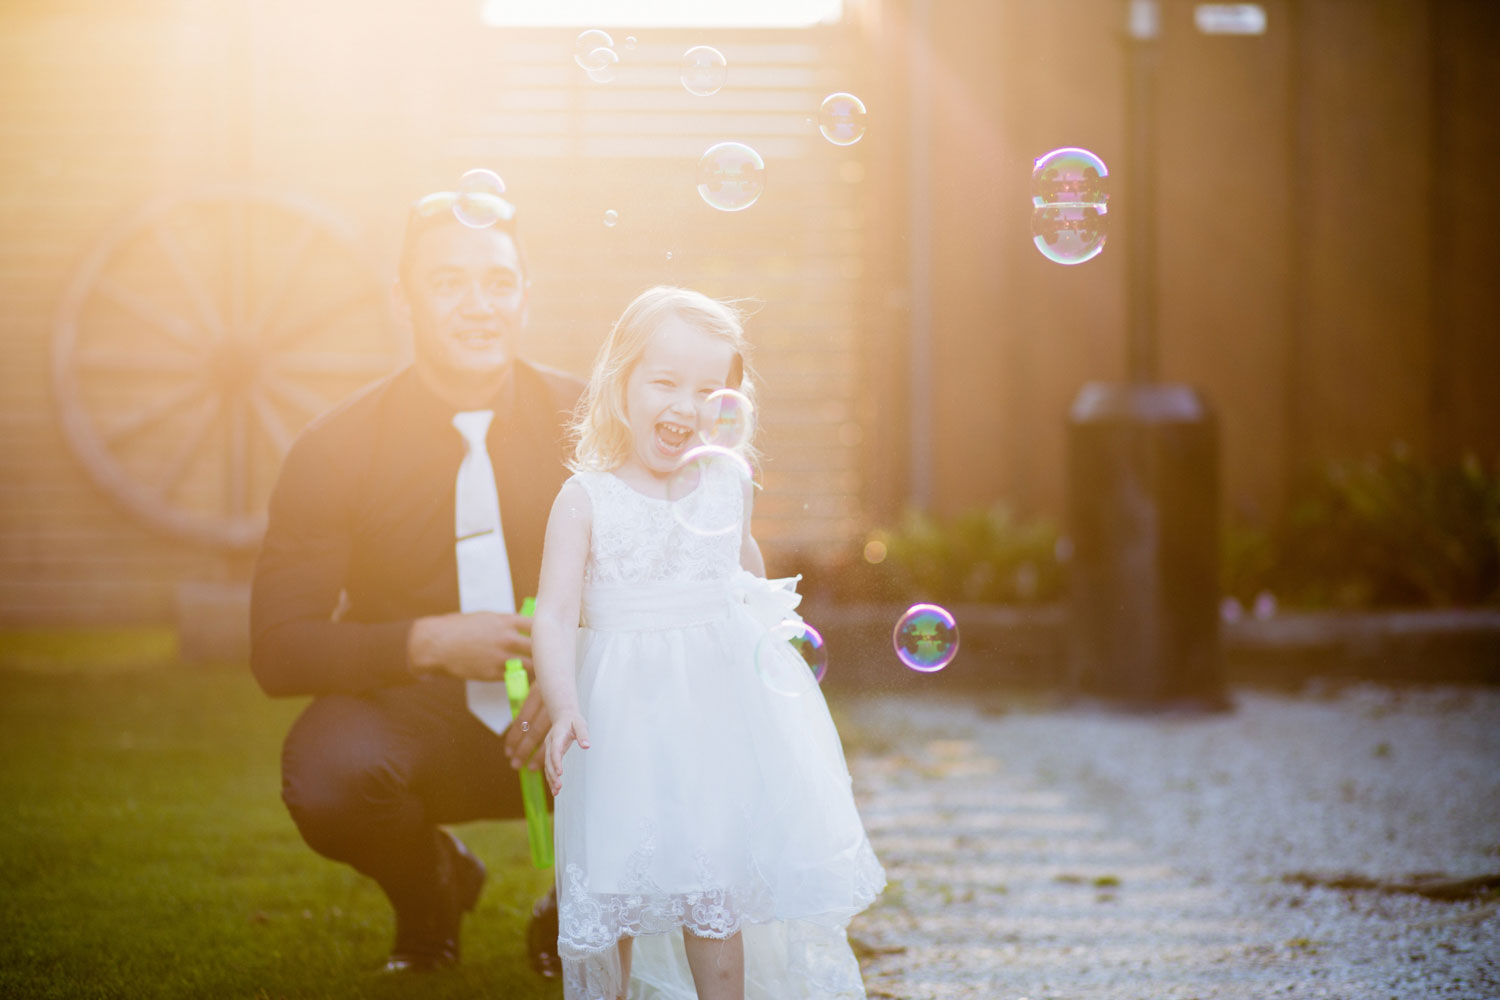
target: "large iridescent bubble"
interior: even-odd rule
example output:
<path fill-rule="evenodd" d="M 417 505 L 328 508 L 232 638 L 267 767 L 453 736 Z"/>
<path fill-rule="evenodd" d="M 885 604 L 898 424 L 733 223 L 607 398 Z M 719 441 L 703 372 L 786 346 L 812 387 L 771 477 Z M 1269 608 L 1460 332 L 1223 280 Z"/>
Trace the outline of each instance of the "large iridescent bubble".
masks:
<path fill-rule="evenodd" d="M 687 451 L 667 481 L 667 497 L 674 519 L 691 533 L 704 536 L 716 536 L 740 530 L 741 522 L 738 506 L 722 503 L 722 494 L 715 488 L 703 488 L 706 483 L 733 483 L 736 488 L 743 489 L 751 480 L 753 472 L 749 464 L 737 451 L 713 445 L 701 445 Z"/>
<path fill-rule="evenodd" d="M 1035 161 L 1031 182 L 1033 207 L 1032 226 L 1034 243 L 1047 260 L 1066 265 L 1075 265 L 1090 260 L 1102 252 L 1107 238 L 1109 189 L 1108 170 L 1101 158 L 1088 150 L 1076 147 L 1064 147 L 1045 154 Z"/>

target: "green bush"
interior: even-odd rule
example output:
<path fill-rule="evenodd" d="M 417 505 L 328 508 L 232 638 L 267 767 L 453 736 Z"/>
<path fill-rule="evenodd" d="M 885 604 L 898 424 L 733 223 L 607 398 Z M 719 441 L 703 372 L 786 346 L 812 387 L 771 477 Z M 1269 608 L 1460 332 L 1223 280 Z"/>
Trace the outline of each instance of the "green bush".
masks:
<path fill-rule="evenodd" d="M 1296 495 L 1281 523 L 1265 531 L 1238 524 L 1226 531 L 1223 566 L 1225 592 L 1246 601 L 1262 589 L 1272 591 L 1284 607 L 1341 608 L 1416 606 L 1438 607 L 1500 603 L 1500 467 L 1488 470 L 1472 454 L 1459 463 L 1433 466 L 1416 459 L 1399 444 L 1385 453 L 1360 460 L 1329 462 Z"/>
<path fill-rule="evenodd" d="M 1059 536 L 1055 525 L 1043 519 L 1019 521 L 1005 504 L 985 509 L 971 509 L 946 518 L 911 509 L 896 526 L 871 532 L 858 550 L 848 552 L 833 565 L 808 574 L 803 591 L 841 601 L 905 601 L 1027 603 L 1054 601 L 1062 597 L 1063 579 L 1057 555 Z"/>

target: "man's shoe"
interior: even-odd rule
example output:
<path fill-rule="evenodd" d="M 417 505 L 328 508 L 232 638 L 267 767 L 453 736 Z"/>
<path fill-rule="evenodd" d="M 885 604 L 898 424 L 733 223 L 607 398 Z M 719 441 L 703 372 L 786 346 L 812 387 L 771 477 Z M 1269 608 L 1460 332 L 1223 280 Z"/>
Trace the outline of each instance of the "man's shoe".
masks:
<path fill-rule="evenodd" d="M 397 914 L 396 943 L 383 968 L 384 972 L 426 972 L 458 965 L 460 958 L 460 931 L 463 915 L 474 909 L 480 897 L 487 874 L 484 865 L 456 838 L 440 828 L 437 832 L 443 859 L 440 871 L 440 891 L 435 910 L 424 914 Z"/>
<path fill-rule="evenodd" d="M 561 974 L 561 966 L 558 954 L 558 938 L 559 928 L 555 885 L 547 895 L 537 900 L 533 907 L 532 914 L 527 933 L 529 958 L 533 970 L 544 977 L 554 978 Z"/>

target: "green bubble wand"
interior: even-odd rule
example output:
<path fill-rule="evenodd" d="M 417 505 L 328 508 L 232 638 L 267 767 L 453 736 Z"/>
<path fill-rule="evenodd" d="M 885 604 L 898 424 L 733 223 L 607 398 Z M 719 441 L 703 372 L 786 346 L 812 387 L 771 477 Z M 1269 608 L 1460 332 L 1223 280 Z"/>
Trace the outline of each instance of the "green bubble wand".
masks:
<path fill-rule="evenodd" d="M 523 765 L 519 772 L 531 857 L 536 869 L 547 869 L 554 865 L 553 840 L 551 817 L 546 806 L 546 795 L 541 772 Z M 518 716 L 529 692 L 529 681 L 521 660 L 517 657 L 506 660 L 504 678 L 513 721 Z M 520 613 L 529 618 L 535 614 L 535 597 L 526 597 Z"/>

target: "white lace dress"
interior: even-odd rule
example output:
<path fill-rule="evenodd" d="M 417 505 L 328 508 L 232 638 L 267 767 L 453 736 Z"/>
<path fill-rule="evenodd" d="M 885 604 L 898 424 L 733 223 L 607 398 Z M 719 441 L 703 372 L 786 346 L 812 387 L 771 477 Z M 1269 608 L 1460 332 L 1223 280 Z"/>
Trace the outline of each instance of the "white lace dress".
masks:
<path fill-rule="evenodd" d="M 633 935 L 630 1000 L 691 1000 L 696 997 L 681 932 L 721 939 L 742 931 L 749 1000 L 865 997 L 859 968 L 845 936 L 846 923 L 885 887 L 885 875 L 871 848 L 853 802 L 850 777 L 826 703 L 805 665 L 786 642 L 760 642 L 768 627 L 795 613 L 794 581 L 769 582 L 740 570 L 740 531 L 704 536 L 684 529 L 667 502 L 643 495 L 609 472 L 575 475 L 591 498 L 593 526 L 584 584 L 576 669 L 580 707 L 590 729 L 591 749 L 569 748 L 555 808 L 556 871 L 565 998 L 595 1000 L 625 995 L 615 941 Z M 743 511 L 742 487 L 736 477 L 710 474 L 684 503 L 711 505 L 723 516 Z"/>

